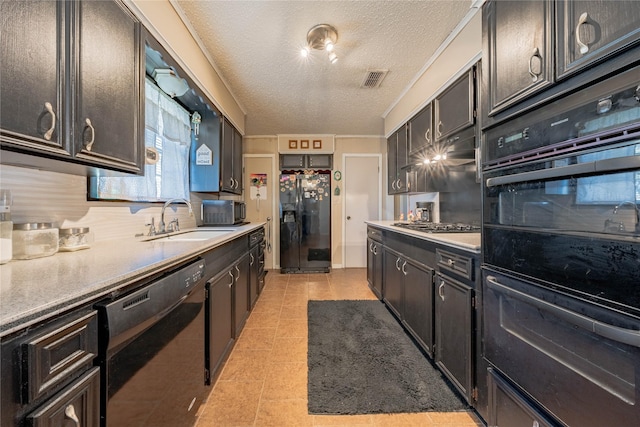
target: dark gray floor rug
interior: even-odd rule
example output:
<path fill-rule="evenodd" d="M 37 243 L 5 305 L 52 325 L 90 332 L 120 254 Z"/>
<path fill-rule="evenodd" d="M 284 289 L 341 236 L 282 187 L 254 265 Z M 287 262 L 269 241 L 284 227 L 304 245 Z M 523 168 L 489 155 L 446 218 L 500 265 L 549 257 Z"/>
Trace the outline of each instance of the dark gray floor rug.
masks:
<path fill-rule="evenodd" d="M 310 414 L 361 414 L 467 410 L 467 406 L 452 389 L 440 372 L 429 362 L 382 302 L 369 300 L 345 301 L 308 301 L 308 409 Z"/>

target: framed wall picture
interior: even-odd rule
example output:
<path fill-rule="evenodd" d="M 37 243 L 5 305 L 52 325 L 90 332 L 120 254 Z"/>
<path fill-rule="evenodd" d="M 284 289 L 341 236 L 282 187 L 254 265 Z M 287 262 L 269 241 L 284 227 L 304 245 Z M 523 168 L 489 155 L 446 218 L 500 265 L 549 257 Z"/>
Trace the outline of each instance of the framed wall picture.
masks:
<path fill-rule="evenodd" d="M 309 140 L 301 140 L 300 143 L 300 148 L 303 149 L 309 149 Z"/>
<path fill-rule="evenodd" d="M 322 140 L 313 140 L 313 149 L 321 149 L 322 147 Z"/>
<path fill-rule="evenodd" d="M 298 141 L 296 140 L 289 140 L 289 149 L 297 149 L 298 145 Z"/>

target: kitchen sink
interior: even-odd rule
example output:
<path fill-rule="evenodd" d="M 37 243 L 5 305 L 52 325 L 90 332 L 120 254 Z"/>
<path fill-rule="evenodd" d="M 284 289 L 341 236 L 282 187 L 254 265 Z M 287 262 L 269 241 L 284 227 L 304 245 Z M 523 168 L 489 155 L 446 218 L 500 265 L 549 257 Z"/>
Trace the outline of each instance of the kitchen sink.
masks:
<path fill-rule="evenodd" d="M 152 238 L 146 241 L 155 242 L 173 242 L 196 241 L 200 241 L 212 239 L 221 237 L 232 232 L 232 230 L 220 229 L 213 230 L 209 229 L 205 230 L 197 230 L 187 231 L 162 237 Z"/>

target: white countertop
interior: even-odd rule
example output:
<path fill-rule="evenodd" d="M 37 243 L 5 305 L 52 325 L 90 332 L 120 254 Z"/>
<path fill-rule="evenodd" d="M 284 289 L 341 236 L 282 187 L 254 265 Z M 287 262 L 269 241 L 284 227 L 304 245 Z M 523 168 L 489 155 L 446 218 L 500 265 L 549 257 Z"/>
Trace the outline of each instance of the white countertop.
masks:
<path fill-rule="evenodd" d="M 399 221 L 366 221 L 367 224 L 386 229 L 403 234 L 443 244 L 476 253 L 480 253 L 481 247 L 481 233 L 461 233 L 457 232 L 447 233 L 430 233 L 408 229 L 402 227 L 392 226 Z"/>
<path fill-rule="evenodd" d="M 13 260 L 6 264 L 0 266 L 0 337 L 70 309 L 98 299 L 122 287 L 151 275 L 158 271 L 180 263 L 261 227 L 265 223 L 252 223 L 243 226 L 233 227 L 233 231 L 217 238 L 207 240 L 162 242 L 158 241 L 145 241 L 141 238 L 94 242 L 91 248 L 72 252 L 59 252 L 52 256 L 30 260 Z"/>

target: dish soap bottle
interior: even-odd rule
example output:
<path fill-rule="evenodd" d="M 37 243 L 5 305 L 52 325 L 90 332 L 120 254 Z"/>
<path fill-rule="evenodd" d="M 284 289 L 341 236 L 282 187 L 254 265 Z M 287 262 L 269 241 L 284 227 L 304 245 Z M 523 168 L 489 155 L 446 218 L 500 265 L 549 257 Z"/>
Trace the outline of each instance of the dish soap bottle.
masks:
<path fill-rule="evenodd" d="M 0 264 L 4 264 L 12 259 L 12 237 L 13 223 L 11 220 L 11 206 L 12 202 L 10 190 L 1 189 L 0 192 Z"/>

